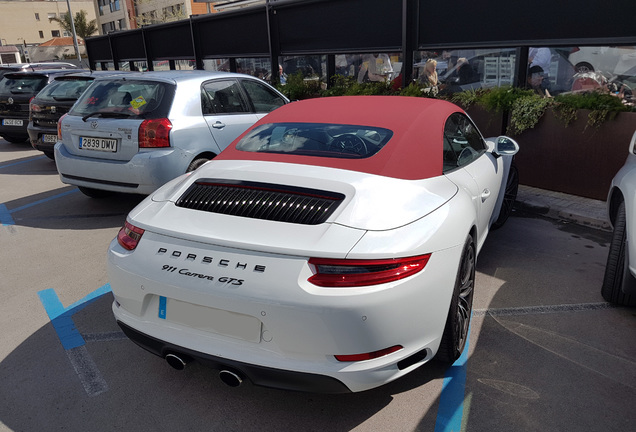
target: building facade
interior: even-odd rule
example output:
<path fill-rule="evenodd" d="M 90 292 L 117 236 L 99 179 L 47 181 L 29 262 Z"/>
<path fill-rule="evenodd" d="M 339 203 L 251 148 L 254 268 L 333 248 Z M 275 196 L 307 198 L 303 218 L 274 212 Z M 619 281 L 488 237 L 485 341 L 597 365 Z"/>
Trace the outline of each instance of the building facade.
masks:
<path fill-rule="evenodd" d="M 149 25 L 187 19 L 192 15 L 206 14 L 214 11 L 207 3 L 195 2 L 191 0 L 96 0 L 100 35 L 118 31 L 138 28 L 144 25 Z"/>
<path fill-rule="evenodd" d="M 44 1 L 16 0 L 12 1 L 2 0 L 0 4 L 0 41 L 3 45 L 30 46 L 40 44 L 57 37 L 73 36 L 61 29 L 59 23 L 48 20 L 52 18 L 61 18 L 69 12 L 66 0 L 58 1 Z M 93 0 L 70 0 L 70 5 L 73 16 L 81 10 L 87 11 L 87 21 L 97 19 L 96 4 Z"/>

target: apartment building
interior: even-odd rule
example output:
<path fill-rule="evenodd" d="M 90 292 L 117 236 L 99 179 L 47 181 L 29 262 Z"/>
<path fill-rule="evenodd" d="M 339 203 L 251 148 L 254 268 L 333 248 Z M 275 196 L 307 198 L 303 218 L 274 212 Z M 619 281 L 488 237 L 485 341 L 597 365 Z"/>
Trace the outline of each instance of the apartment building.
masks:
<path fill-rule="evenodd" d="M 71 36 L 62 30 L 57 22 L 48 20 L 52 18 L 60 18 L 69 12 L 66 0 L 58 1 L 14 0 L 0 0 L 0 42 L 4 45 L 19 45 L 23 46 L 40 44 L 57 37 Z M 97 15 L 96 3 L 92 0 L 70 0 L 70 5 L 73 16 L 81 10 L 86 10 L 88 21 L 96 19 Z"/>
<path fill-rule="evenodd" d="M 145 25 L 169 22 L 188 18 L 192 15 L 201 14 L 212 12 L 214 8 L 208 7 L 208 3 L 198 2 L 191 0 L 96 0 L 98 13 L 98 21 L 101 34 L 107 34 L 111 32 L 138 28 Z"/>

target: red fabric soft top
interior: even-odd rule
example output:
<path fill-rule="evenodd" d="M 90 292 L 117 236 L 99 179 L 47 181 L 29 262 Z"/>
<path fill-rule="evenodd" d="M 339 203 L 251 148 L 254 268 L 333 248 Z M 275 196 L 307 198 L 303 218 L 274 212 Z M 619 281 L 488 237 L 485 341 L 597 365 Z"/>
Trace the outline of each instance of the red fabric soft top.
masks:
<path fill-rule="evenodd" d="M 329 123 L 381 127 L 393 131 L 393 137 L 377 154 L 364 159 L 352 159 L 249 152 L 236 150 L 236 144 L 243 135 L 236 140 L 215 159 L 224 160 L 244 160 L 267 161 L 322 166 L 356 171 L 409 180 L 424 179 L 442 175 L 442 152 L 444 123 L 451 113 L 463 111 L 452 103 L 434 99 L 426 98 L 391 96 L 346 96 L 344 97 L 328 97 L 294 102 L 281 107 L 268 114 L 248 130 L 263 124 L 299 122 L 310 123 Z"/>

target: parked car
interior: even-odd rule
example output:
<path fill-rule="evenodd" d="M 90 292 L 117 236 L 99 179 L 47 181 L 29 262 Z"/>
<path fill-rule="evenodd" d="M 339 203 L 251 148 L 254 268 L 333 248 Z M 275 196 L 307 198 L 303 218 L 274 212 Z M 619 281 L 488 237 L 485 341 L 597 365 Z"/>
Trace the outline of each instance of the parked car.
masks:
<path fill-rule="evenodd" d="M 57 122 L 62 115 L 68 112 L 74 103 L 95 78 L 125 73 L 112 71 L 84 71 L 55 77 L 53 81 L 40 91 L 30 102 L 30 112 L 27 130 L 32 147 L 41 151 L 50 158 L 54 159 L 54 146 L 57 141 Z"/>
<path fill-rule="evenodd" d="M 475 279 L 475 263 L 492 223 L 512 208 L 503 204 L 506 189 L 512 158 L 520 147 L 508 137 L 484 139 L 469 117 L 456 105 L 436 99 L 378 96 L 321 98 L 291 103 L 266 116 L 213 160 L 192 174 L 178 177 L 148 197 L 132 211 L 108 251 L 108 274 L 115 300 L 112 308 L 118 323 L 131 340 L 180 369 L 192 358 L 221 370 L 221 379 L 233 386 L 248 377 L 254 384 L 287 389 L 334 393 L 366 390 L 399 378 L 435 357 L 452 364 L 464 349 L 470 323 Z"/>
<path fill-rule="evenodd" d="M 0 81 L 0 136 L 10 142 L 17 143 L 26 142 L 29 138 L 27 128 L 29 121 L 29 104 L 31 99 L 57 76 L 72 73 L 78 70 L 68 69 L 44 69 L 42 70 L 13 72 L 5 75 Z"/>
<path fill-rule="evenodd" d="M 283 95 L 263 81 L 251 76 L 224 72 L 198 71 L 129 72 L 125 77 L 116 76 L 96 79 L 78 100 L 69 113 L 60 119 L 59 141 L 55 146 L 55 159 L 62 182 L 78 186 L 83 193 L 91 197 L 101 197 L 107 192 L 149 194 L 166 182 L 186 172 L 192 171 L 217 155 L 250 126 L 267 113 L 289 102 Z"/>
<path fill-rule="evenodd" d="M 636 46 L 595 46 L 573 47 L 569 56 L 569 60 L 574 66 L 576 72 L 581 73 L 598 71 L 614 75 L 619 75 L 624 73 L 631 68 L 636 67 Z"/>
<path fill-rule="evenodd" d="M 81 69 L 81 68 L 71 63 L 61 62 L 37 62 L 35 63 L 12 63 L 4 64 L 0 65 L 0 79 L 7 73 L 23 71 L 32 71 L 46 69 Z"/>
<path fill-rule="evenodd" d="M 604 299 L 612 303 L 627 306 L 636 306 L 636 131 L 632 138 L 626 162 L 613 179 L 607 201 L 609 218 L 613 228 L 613 235 L 611 243 L 601 292 Z"/>

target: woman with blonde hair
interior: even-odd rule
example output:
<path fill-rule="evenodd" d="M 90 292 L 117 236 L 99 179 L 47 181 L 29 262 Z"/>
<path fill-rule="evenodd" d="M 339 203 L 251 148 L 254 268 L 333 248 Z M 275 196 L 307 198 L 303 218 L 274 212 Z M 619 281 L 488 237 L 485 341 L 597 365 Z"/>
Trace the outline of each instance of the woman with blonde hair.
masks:
<path fill-rule="evenodd" d="M 437 79 L 437 60 L 427 59 L 424 68 L 424 77 L 423 75 L 424 83 L 428 87 L 432 87 L 436 86 L 439 82 Z"/>
<path fill-rule="evenodd" d="M 437 61 L 433 59 L 428 59 L 425 64 L 423 73 L 419 80 L 422 85 L 426 88 L 433 88 L 437 89 L 438 83 L 438 75 L 436 69 L 437 65 Z"/>

